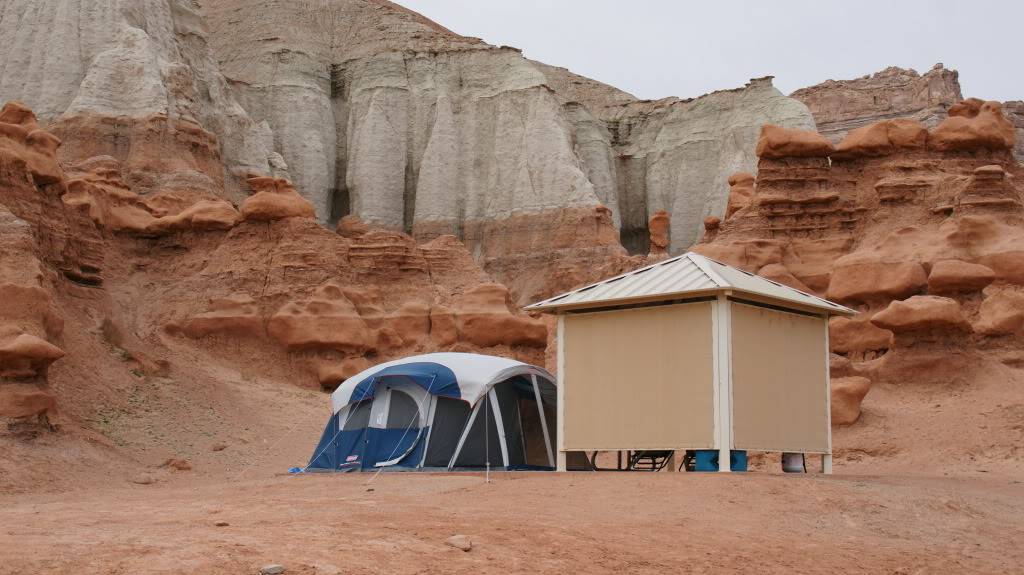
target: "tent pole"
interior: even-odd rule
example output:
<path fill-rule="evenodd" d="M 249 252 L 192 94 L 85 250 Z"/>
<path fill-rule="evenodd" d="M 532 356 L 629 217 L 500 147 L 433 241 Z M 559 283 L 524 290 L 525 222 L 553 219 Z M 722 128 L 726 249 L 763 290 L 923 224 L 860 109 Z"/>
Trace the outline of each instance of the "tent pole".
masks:
<path fill-rule="evenodd" d="M 509 464 L 509 457 L 502 417 L 499 403 L 493 387 L 488 393 L 490 399 L 495 422 L 498 433 L 504 468 L 508 469 Z"/>
<path fill-rule="evenodd" d="M 423 452 L 423 456 L 417 466 L 418 468 L 422 468 L 424 466 L 432 435 L 434 430 L 433 421 L 436 409 L 437 397 L 428 393 L 428 406 L 426 412 L 426 424 L 429 430 L 424 441 Z"/>
<path fill-rule="evenodd" d="M 449 472 L 453 468 L 461 451 L 471 429 L 479 412 L 483 402 L 478 402 L 474 408 L 466 424 L 456 448 L 450 461 L 448 468 Z"/>
<path fill-rule="evenodd" d="M 531 374 L 531 379 L 540 418 L 548 461 L 550 466 L 554 467 L 555 463 L 547 424 L 542 399 L 539 390 L 536 374 Z"/>

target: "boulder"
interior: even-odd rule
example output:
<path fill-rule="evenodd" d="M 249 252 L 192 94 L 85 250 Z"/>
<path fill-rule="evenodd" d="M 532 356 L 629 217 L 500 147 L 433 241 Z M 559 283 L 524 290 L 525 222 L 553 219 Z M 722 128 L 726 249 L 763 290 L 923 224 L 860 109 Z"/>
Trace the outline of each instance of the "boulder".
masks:
<path fill-rule="evenodd" d="M 22 333 L 9 340 L 0 342 L 0 377 L 5 378 L 17 379 L 34 377 L 44 372 L 50 364 L 65 356 L 64 351 L 43 339 L 34 335 Z"/>
<path fill-rule="evenodd" d="M 176 458 L 169 458 L 160 466 L 177 471 L 190 471 L 193 469 L 191 463 L 184 459 Z"/>
<path fill-rule="evenodd" d="M 889 330 L 897 334 L 911 332 L 933 331 L 950 332 L 971 332 L 972 328 L 964 316 L 958 301 L 946 297 L 918 295 L 902 301 L 894 301 L 886 308 L 872 317 L 871 322 L 880 328 Z"/>
<path fill-rule="evenodd" d="M 880 328 L 867 319 L 860 317 L 856 318 L 834 317 L 829 320 L 829 344 L 832 352 L 844 354 L 861 354 L 866 351 L 887 350 L 891 348 L 893 335 L 891 331 Z"/>
<path fill-rule="evenodd" d="M 900 149 L 921 149 L 926 146 L 928 138 L 927 129 L 916 120 L 897 119 L 886 120 L 853 130 L 836 146 L 834 157 L 853 157 L 890 155 Z"/>
<path fill-rule="evenodd" d="M 824 137 L 815 131 L 784 128 L 776 125 L 766 124 L 762 128 L 761 134 L 756 146 L 756 155 L 761 158 L 812 157 L 828 157 L 834 150 L 833 145 Z"/>
<path fill-rule="evenodd" d="M 869 391 L 872 383 L 868 378 L 855 376 L 831 379 L 830 386 L 831 394 L 830 403 L 831 421 L 833 425 L 849 425 L 854 423 L 859 419 L 862 401 Z"/>
<path fill-rule="evenodd" d="M 378 334 L 369 328 L 355 306 L 346 296 L 341 286 L 334 282 L 328 282 L 315 290 L 307 299 L 286 304 L 271 317 L 267 326 L 268 334 L 290 350 L 313 349 L 332 349 L 347 353 L 360 353 L 376 348 Z"/>
<path fill-rule="evenodd" d="M 254 177 L 247 180 L 254 193 L 244 201 L 241 209 L 242 219 L 250 221 L 269 221 L 293 217 L 308 218 L 315 218 L 315 212 L 313 206 L 295 190 L 289 181 L 280 178 L 264 177 Z"/>
<path fill-rule="evenodd" d="M 1004 335 L 1019 333 L 1024 329 L 1024 293 L 1016 289 L 1009 288 L 1000 290 L 990 294 L 984 299 L 980 308 L 978 320 L 973 329 L 978 333 L 989 336 Z"/>
<path fill-rule="evenodd" d="M 837 302 L 876 302 L 907 297 L 922 292 L 927 284 L 927 276 L 922 265 L 916 262 L 899 262 L 867 261 L 845 257 L 838 260 L 833 271 L 827 293 L 827 298 Z"/>
<path fill-rule="evenodd" d="M 148 225 L 148 230 L 159 233 L 171 231 L 191 229 L 198 230 L 224 230 L 232 228 L 239 220 L 240 214 L 229 202 L 222 200 L 201 200 L 176 214 L 157 218 Z"/>
<path fill-rule="evenodd" d="M 978 149 L 1001 150 L 1012 150 L 1016 140 L 1016 133 L 1013 124 L 1003 116 L 1001 103 L 970 98 L 952 106 L 949 110 L 949 117 L 937 126 L 931 133 L 928 141 L 931 148 L 942 151 L 974 150 Z"/>
<path fill-rule="evenodd" d="M 502 345 L 544 348 L 547 344 L 547 329 L 543 322 L 527 317 L 514 316 L 509 310 L 509 296 L 507 288 L 500 284 L 491 283 L 478 286 L 469 291 L 456 300 L 454 308 L 457 329 L 461 340 L 482 347 Z"/>
<path fill-rule="evenodd" d="M 464 535 L 453 535 L 445 541 L 446 545 L 450 546 L 465 552 L 469 552 L 472 548 L 472 543 L 469 537 Z"/>
<path fill-rule="evenodd" d="M 995 280 L 995 272 L 987 266 L 956 260 L 940 260 L 933 265 L 928 277 L 928 289 L 930 293 L 943 294 L 941 293 L 975 292 L 980 291 L 990 284 Z"/>

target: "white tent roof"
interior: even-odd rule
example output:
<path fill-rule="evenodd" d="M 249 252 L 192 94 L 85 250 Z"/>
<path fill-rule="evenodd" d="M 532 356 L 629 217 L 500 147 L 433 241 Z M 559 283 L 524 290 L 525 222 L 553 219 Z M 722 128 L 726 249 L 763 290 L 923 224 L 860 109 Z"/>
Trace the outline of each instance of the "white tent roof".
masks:
<path fill-rule="evenodd" d="M 380 364 L 367 369 L 346 380 L 332 394 L 332 409 L 335 414 L 348 404 L 354 391 L 359 384 L 383 370 L 390 367 L 416 363 L 435 363 L 445 366 L 455 374 L 462 399 L 473 405 L 494 385 L 515 376 L 535 374 L 553 383 L 556 379 L 548 372 L 542 368 L 507 358 L 479 354 L 447 352 L 412 356 Z"/>
<path fill-rule="evenodd" d="M 528 311 L 558 311 L 571 309 L 623 305 L 636 301 L 651 301 L 713 294 L 728 290 L 740 296 L 745 293 L 777 301 L 782 305 L 788 303 L 837 315 L 856 315 L 854 310 L 694 253 L 689 253 L 605 280 L 528 306 Z"/>

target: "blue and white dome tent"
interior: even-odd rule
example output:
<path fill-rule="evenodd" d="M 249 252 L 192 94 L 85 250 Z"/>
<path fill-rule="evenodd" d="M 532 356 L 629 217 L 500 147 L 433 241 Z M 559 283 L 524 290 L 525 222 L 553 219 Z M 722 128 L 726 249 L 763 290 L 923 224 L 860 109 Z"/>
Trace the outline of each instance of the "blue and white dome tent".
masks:
<path fill-rule="evenodd" d="M 332 395 L 332 415 L 306 470 L 345 471 L 391 469 L 553 469 L 555 424 L 557 413 L 557 391 L 554 377 L 542 368 L 506 358 L 468 353 L 431 353 L 380 364 L 350 377 Z"/>

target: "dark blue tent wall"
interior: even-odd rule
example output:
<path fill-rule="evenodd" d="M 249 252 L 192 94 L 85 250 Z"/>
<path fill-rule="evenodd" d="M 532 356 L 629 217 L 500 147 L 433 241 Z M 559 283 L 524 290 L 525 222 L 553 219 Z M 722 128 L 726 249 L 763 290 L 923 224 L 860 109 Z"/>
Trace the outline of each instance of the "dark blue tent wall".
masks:
<path fill-rule="evenodd" d="M 313 453 L 307 469 L 321 469 L 332 470 L 337 469 L 337 448 L 336 437 L 338 434 L 338 424 L 339 414 L 334 414 L 329 420 L 325 428 L 324 432 Z"/>

